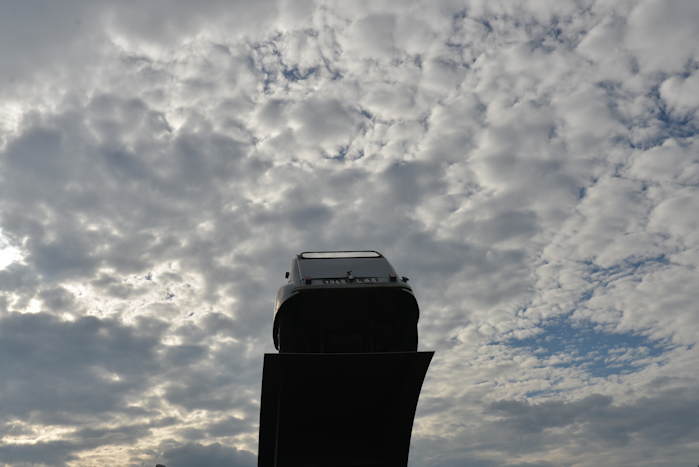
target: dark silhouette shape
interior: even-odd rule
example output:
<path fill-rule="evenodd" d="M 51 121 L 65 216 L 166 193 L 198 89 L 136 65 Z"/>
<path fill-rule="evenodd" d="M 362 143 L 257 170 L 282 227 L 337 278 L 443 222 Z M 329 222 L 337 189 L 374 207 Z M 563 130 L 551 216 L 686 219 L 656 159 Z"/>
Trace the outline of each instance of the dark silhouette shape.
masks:
<path fill-rule="evenodd" d="M 280 354 L 265 354 L 262 387 L 258 467 L 407 467 L 411 431 L 420 389 L 434 352 L 417 352 L 417 333 L 418 305 L 404 276 L 400 280 L 390 264 L 380 253 L 373 251 L 344 252 L 304 252 L 294 258 L 291 271 L 285 275 L 289 283 L 280 289 L 277 296 L 273 334 L 275 346 Z"/>
<path fill-rule="evenodd" d="M 392 266 L 380 253 L 373 251 L 354 252 L 303 252 L 293 259 L 287 285 L 280 288 L 277 295 L 273 333 L 275 346 L 281 353 L 292 352 L 388 352 L 417 350 L 417 324 L 419 313 L 418 305 L 405 276 L 400 281 Z"/>

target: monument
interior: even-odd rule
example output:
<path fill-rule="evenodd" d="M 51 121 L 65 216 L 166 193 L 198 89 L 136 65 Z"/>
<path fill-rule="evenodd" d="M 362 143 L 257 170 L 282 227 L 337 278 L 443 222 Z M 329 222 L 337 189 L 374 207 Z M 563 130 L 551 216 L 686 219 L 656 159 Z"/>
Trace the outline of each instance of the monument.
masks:
<path fill-rule="evenodd" d="M 414 417 L 419 395 L 433 352 L 419 352 L 417 330 L 419 307 L 406 277 L 399 277 L 386 258 L 377 251 L 323 251 L 299 253 L 292 261 L 291 269 L 286 275 L 288 283 L 279 289 L 275 305 L 273 340 L 278 353 L 264 355 L 259 440 L 258 467 L 406 467 Z"/>

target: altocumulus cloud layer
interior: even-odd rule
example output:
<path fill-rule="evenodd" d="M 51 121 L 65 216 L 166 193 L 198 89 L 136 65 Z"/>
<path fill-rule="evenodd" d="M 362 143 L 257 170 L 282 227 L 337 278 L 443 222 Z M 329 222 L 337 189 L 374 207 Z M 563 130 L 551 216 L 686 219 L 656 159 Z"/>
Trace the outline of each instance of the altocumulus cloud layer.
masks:
<path fill-rule="evenodd" d="M 532 1 L 318 2 L 308 1 L 214 2 L 157 1 L 139 5 L 110 2 L 0 1 L 0 437 L 0 464 L 67 466 L 112 465 L 255 466 L 262 353 L 273 350 L 270 330 L 273 295 L 292 254 L 303 249 L 377 248 L 414 282 L 422 307 L 422 347 L 438 350 L 422 394 L 414 431 L 411 466 L 681 466 L 699 463 L 698 334 L 699 264 L 699 3 L 693 1 Z"/>

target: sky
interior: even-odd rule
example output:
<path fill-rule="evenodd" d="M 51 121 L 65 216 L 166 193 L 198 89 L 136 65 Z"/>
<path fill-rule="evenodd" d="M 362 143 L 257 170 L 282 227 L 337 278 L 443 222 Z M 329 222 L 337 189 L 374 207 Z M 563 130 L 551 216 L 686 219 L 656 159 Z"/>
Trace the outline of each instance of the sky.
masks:
<path fill-rule="evenodd" d="M 384 253 L 401 275 L 409 276 L 421 308 L 419 349 L 436 351 L 421 394 L 412 435 L 410 467 L 691 466 L 699 463 L 699 46 L 699 3 L 694 0 L 386 1 L 265 0 L 256 2 L 161 0 L 146 2 L 0 0 L 0 466 L 255 466 L 263 353 L 272 352 L 273 301 L 293 255 L 304 250 L 375 249 Z"/>

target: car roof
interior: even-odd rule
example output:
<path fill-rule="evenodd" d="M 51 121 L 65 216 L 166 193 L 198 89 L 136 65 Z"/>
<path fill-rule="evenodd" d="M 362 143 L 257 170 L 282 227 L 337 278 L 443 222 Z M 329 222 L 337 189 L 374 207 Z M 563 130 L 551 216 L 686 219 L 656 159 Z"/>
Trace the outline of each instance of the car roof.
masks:
<path fill-rule="evenodd" d="M 300 259 L 321 259 L 344 258 L 373 258 L 384 257 L 378 251 L 372 250 L 358 250 L 354 251 L 350 250 L 344 250 L 340 251 L 308 251 L 302 252 L 298 255 Z"/>
<path fill-rule="evenodd" d="M 373 250 L 366 251 L 304 252 L 298 255 L 299 274 L 304 278 L 332 278 L 345 277 L 350 273 L 356 277 L 371 277 L 388 276 L 396 273 L 384 256 Z"/>

